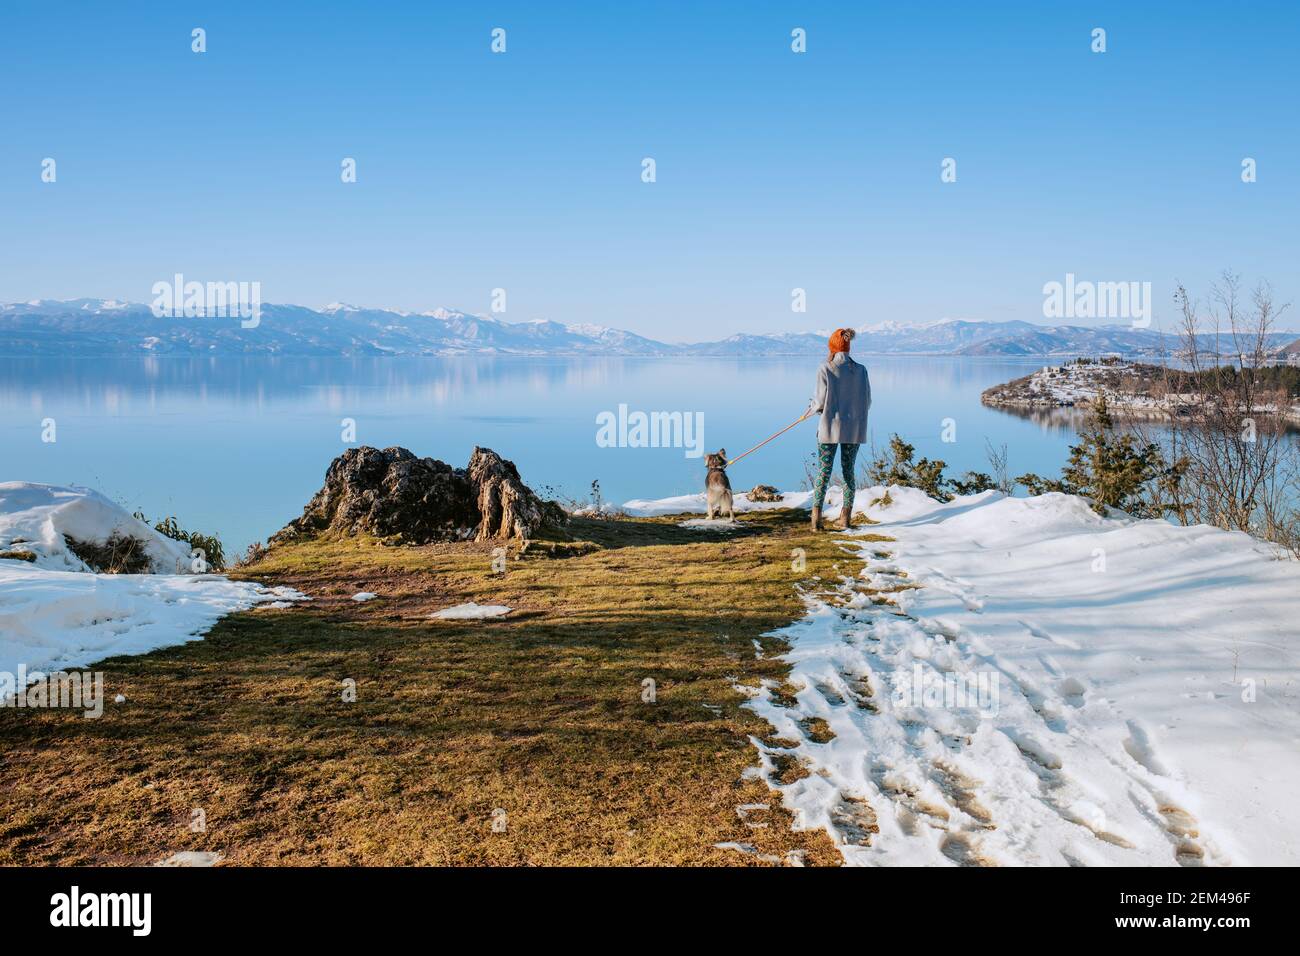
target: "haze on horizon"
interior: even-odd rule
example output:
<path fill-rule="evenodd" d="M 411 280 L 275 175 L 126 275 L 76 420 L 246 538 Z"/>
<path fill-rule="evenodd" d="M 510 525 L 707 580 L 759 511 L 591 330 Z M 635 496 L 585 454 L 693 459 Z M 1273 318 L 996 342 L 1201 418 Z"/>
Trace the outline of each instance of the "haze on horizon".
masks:
<path fill-rule="evenodd" d="M 154 2 L 99 9 L 58 2 L 6 10 L 0 35 L 0 99 L 9 122 L 0 158 L 0 302 L 95 297 L 148 303 L 150 286 L 179 272 L 202 281 L 260 281 L 263 300 L 321 308 L 334 301 L 417 313 L 443 307 L 490 315 L 493 289 L 508 290 L 507 320 L 606 325 L 667 342 L 949 318 L 1087 325 L 1114 321 L 1044 318 L 1042 285 L 1070 274 L 1096 282 L 1152 282 L 1156 326 L 1168 327 L 1175 280 L 1202 294 L 1224 267 L 1272 283 L 1279 302 L 1300 300 L 1296 269 L 1300 135 L 1289 119 L 1300 85 L 1290 63 L 1300 12 L 1290 4 L 1094 4 L 1087 12 L 1010 2 L 991 12 L 955 2 L 869 11 L 751 9 L 744 20 L 684 5 L 644 10 L 636 32 L 594 4 L 549 13 L 522 3 L 444 10 L 410 2 L 380 23 L 340 4 L 267 9 L 244 2 L 196 12 Z M 491 53 L 491 30 L 507 30 L 507 52 Z M 807 53 L 791 52 L 793 28 L 807 30 Z M 191 52 L 193 28 L 206 29 L 207 52 Z M 357 182 L 340 181 L 343 159 L 356 159 Z M 1093 28 L 1106 29 L 1106 53 L 1090 50 Z M 940 182 L 941 162 L 956 159 L 956 182 Z M 57 181 L 41 182 L 43 159 L 57 160 Z M 1241 162 L 1255 159 L 1258 181 L 1242 183 Z M 794 288 L 806 290 L 807 312 L 791 311 Z M 656 182 L 642 182 L 643 158 L 655 159 Z"/>

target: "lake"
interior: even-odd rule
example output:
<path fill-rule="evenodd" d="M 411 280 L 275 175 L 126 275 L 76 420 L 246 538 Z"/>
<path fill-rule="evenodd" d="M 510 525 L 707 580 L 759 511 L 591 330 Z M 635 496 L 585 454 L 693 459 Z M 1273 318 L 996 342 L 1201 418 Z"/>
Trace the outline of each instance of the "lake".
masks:
<path fill-rule="evenodd" d="M 182 526 L 220 535 L 229 555 L 267 537 L 297 515 L 322 481 L 328 464 L 351 444 L 399 445 L 463 468 L 476 444 L 492 448 L 517 464 L 525 481 L 537 491 L 587 500 L 595 480 L 605 501 L 663 497 L 702 490 L 705 464 L 682 448 L 602 447 L 597 441 L 597 415 L 661 411 L 701 415 L 704 447 L 736 455 L 797 418 L 808 404 L 819 359 L 499 357 L 476 356 L 369 359 L 254 358 L 0 359 L 0 479 L 88 485 L 153 518 L 175 514 Z M 896 431 L 925 455 L 945 459 L 953 472 L 987 469 L 985 441 L 1009 446 L 1011 474 L 1058 472 L 1074 434 L 1068 425 L 1016 416 L 980 405 L 981 390 L 1051 363 L 1046 359 L 865 356 L 873 388 L 871 435 L 880 446 Z M 761 483 L 797 490 L 816 439 L 812 419 L 730 468 L 737 491 Z M 944 419 L 954 420 L 956 441 L 943 442 Z M 355 422 L 355 442 L 345 442 L 345 418 Z"/>

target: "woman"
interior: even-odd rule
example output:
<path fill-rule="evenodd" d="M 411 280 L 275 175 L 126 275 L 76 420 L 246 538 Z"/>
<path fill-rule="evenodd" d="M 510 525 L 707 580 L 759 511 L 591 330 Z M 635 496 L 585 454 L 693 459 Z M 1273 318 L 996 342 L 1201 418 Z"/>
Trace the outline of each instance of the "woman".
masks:
<path fill-rule="evenodd" d="M 836 329 L 830 337 L 828 361 L 818 370 L 816 394 L 807 414 L 821 413 L 818 434 L 818 471 L 815 484 L 811 522 L 814 532 L 821 529 L 821 513 L 837 447 L 839 447 L 844 488 L 844 497 L 839 526 L 847 529 L 851 524 L 855 487 L 854 468 L 859 446 L 866 441 L 868 413 L 871 402 L 870 386 L 867 371 L 864 366 L 852 360 L 849 354 L 851 341 L 855 334 L 853 328 Z"/>

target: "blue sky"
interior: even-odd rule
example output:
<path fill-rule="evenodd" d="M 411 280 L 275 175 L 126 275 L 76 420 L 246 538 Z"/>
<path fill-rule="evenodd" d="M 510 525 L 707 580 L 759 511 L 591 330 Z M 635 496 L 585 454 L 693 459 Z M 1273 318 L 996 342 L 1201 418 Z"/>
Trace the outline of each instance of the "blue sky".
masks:
<path fill-rule="evenodd" d="M 1223 267 L 1272 282 L 1282 301 L 1299 298 L 1300 130 L 1296 123 L 1300 5 L 1292 3 L 1037 3 L 743 4 L 238 3 L 8 4 L 0 16 L 0 301 L 97 296 L 149 301 L 151 284 L 181 271 L 188 279 L 261 281 L 263 300 L 320 306 L 335 300 L 419 311 L 441 305 L 487 312 L 493 287 L 508 289 L 507 319 L 598 322 L 669 340 L 713 339 L 733 333 L 950 318 L 1042 320 L 1042 285 L 1072 272 L 1085 280 L 1154 282 L 1157 322 L 1167 322 L 1173 280 L 1203 291 Z M 342 158 L 357 159 L 358 183 L 340 183 Z M 792 28 L 807 29 L 808 53 L 790 52 Z M 791 288 L 807 289 L 808 312 L 791 313 Z M 206 28 L 208 52 L 191 53 L 191 28 Z M 492 28 L 507 29 L 507 53 L 490 53 Z M 957 183 L 939 182 L 943 158 L 957 159 Z M 1090 52 L 1092 28 L 1107 29 L 1107 53 Z M 1258 182 L 1241 183 L 1242 158 L 1258 161 Z M 57 183 L 40 182 L 42 158 L 57 160 Z M 641 182 L 641 159 L 656 159 L 657 183 Z"/>

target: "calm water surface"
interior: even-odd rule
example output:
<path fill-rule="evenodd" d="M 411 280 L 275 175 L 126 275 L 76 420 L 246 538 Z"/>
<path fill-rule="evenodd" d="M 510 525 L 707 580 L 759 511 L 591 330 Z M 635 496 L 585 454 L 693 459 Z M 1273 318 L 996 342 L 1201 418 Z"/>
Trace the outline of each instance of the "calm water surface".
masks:
<path fill-rule="evenodd" d="M 596 416 L 624 404 L 631 410 L 703 412 L 705 446 L 737 454 L 800 416 L 811 394 L 818 359 L 671 359 L 474 357 L 325 360 L 298 358 L 214 359 L 0 359 L 0 479 L 85 484 L 153 517 L 175 514 L 183 526 L 219 533 L 231 553 L 268 536 L 296 515 L 321 484 L 328 463 L 344 450 L 342 419 L 355 419 L 357 444 L 398 445 L 463 467 L 475 445 L 489 446 L 517 463 L 527 484 L 574 498 L 586 498 L 595 479 L 605 500 L 659 497 L 700 491 L 704 475 L 703 461 L 672 448 L 602 448 L 596 444 Z M 1012 473 L 1058 471 L 1074 433 L 1065 423 L 1041 423 L 981 406 L 980 391 L 1049 363 L 1042 359 L 858 356 L 869 368 L 873 390 L 871 436 L 881 445 L 896 431 L 926 456 L 943 458 L 953 470 L 986 469 L 985 440 L 1009 447 Z M 763 482 L 787 489 L 801 487 L 816 427 L 809 421 L 733 467 L 730 480 L 738 490 Z M 55 419 L 58 440 L 42 443 L 42 419 Z M 942 442 L 943 421 L 956 421 L 956 442 Z"/>

